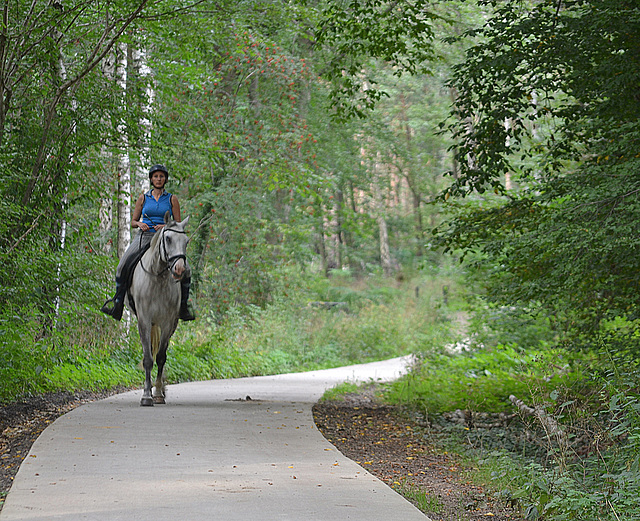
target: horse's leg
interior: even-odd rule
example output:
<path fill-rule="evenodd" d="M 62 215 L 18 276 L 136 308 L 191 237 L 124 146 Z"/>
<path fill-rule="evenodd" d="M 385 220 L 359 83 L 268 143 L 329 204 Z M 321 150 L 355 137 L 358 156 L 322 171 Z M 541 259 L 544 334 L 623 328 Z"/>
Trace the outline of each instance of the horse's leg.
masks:
<path fill-rule="evenodd" d="M 151 328 L 145 326 L 144 321 L 139 319 L 138 324 L 141 342 L 143 349 L 143 365 L 145 372 L 145 380 L 143 396 L 141 400 L 141 406 L 152 406 L 153 402 L 151 388 L 152 390 L 151 379 L 151 372 L 153 365 L 153 359 L 151 341 Z"/>
<path fill-rule="evenodd" d="M 156 404 L 165 404 L 165 387 L 164 368 L 166 359 L 168 343 L 166 346 L 163 341 L 160 346 L 158 353 L 156 355 L 157 375 L 153 395 L 153 402 Z"/>
<path fill-rule="evenodd" d="M 178 322 L 177 318 L 171 327 L 166 327 L 161 333 L 158 351 L 156 355 L 157 373 L 154 394 L 154 402 L 160 404 L 165 404 L 166 392 L 166 380 L 164 372 L 164 369 L 167 357 L 167 352 L 170 340 L 177 327 Z"/>

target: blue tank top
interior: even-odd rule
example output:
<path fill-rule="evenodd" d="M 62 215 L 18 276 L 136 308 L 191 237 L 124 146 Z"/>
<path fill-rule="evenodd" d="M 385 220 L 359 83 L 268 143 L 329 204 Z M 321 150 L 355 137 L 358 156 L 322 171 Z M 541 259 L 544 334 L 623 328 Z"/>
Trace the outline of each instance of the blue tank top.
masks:
<path fill-rule="evenodd" d="M 160 198 L 156 201 L 152 194 L 152 190 L 149 190 L 145 195 L 145 199 L 142 211 L 142 221 L 150 226 L 150 231 L 155 232 L 154 226 L 158 224 L 164 224 L 164 216 L 167 211 L 169 211 L 172 218 L 173 218 L 171 203 L 172 194 L 166 191 L 164 191 Z"/>

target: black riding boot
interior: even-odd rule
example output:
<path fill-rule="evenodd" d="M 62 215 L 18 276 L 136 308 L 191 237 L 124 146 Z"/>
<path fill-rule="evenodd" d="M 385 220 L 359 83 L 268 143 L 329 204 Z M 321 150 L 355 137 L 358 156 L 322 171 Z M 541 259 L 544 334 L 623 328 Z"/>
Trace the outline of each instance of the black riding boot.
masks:
<path fill-rule="evenodd" d="M 189 301 L 189 297 L 191 281 L 191 278 L 186 278 L 181 281 L 181 302 L 179 314 L 179 318 L 184 321 L 188 321 L 195 320 L 195 314 Z"/>
<path fill-rule="evenodd" d="M 126 285 L 120 279 L 116 278 L 116 292 L 114 297 L 106 301 L 102 307 L 101 311 L 119 321 L 123 315 L 124 302 L 127 290 Z"/>

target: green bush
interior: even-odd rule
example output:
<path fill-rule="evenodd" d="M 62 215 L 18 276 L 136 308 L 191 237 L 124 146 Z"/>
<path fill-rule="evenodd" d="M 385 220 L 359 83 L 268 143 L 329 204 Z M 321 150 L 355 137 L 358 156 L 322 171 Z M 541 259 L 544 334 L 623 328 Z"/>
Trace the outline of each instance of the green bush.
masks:
<path fill-rule="evenodd" d="M 64 390 L 69 391 L 106 389 L 122 385 L 132 385 L 140 381 L 140 375 L 130 356 L 126 356 L 121 352 L 117 352 L 119 356 L 113 356 L 104 350 L 82 349 L 71 346 L 65 346 L 63 337 L 55 332 L 48 337 L 33 341 L 35 333 L 27 324 L 18 329 L 0 331 L 1 340 L 0 359 L 0 403 L 5 403 L 26 396 Z"/>
<path fill-rule="evenodd" d="M 498 346 L 493 349 L 454 354 L 429 351 L 425 352 L 412 372 L 392 385 L 388 397 L 391 401 L 404 403 L 430 414 L 435 414 L 460 409 L 482 412 L 513 412 L 513 406 L 509 399 L 510 394 L 528 402 L 534 392 L 538 399 L 547 399 L 554 390 L 570 386 L 582 377 L 581 369 L 570 364 L 570 358 L 560 349 L 552 350 L 522 351 L 513 346 Z M 558 373 L 557 365 L 565 367 Z"/>
<path fill-rule="evenodd" d="M 640 519 L 640 422 L 640 375 L 635 355 L 638 336 L 636 321 L 618 320 L 606 322 L 599 336 L 586 338 L 578 345 L 550 347 L 551 332 L 545 330 L 545 323 L 518 317 L 517 310 L 495 310 L 501 316 L 485 322 L 481 329 L 477 317 L 471 319 L 472 329 L 484 332 L 472 340 L 442 351 L 425 350 L 412 373 L 391 385 L 387 398 L 407 405 L 429 415 L 432 427 L 431 439 L 436 439 L 472 462 L 475 479 L 484 484 L 490 483 L 499 497 L 519 506 L 525 520 L 601 520 Z M 519 413 L 508 398 L 513 394 L 529 405 L 540 407 L 561 429 L 563 441 L 549 434 L 542 422 L 534 416 L 521 415 L 521 422 L 480 427 L 445 422 L 439 414 L 457 409 L 491 413 Z M 521 343 L 499 344 L 497 339 L 518 338 Z"/>
<path fill-rule="evenodd" d="M 39 387 L 44 391 L 49 392 L 56 391 L 99 390 L 108 389 L 123 385 L 128 386 L 142 384 L 143 378 L 142 373 L 133 366 L 114 360 L 77 360 L 56 365 L 41 374 L 43 380 Z"/>
<path fill-rule="evenodd" d="M 640 518 L 640 506 L 637 499 L 640 493 L 640 475 L 637 465 L 611 465 L 610 455 L 596 456 L 580 460 L 576 460 L 565 466 L 547 465 L 529 461 L 504 451 L 493 451 L 476 460 L 480 472 L 475 476 L 485 482 L 491 483 L 502 499 L 519 505 L 526 520 L 562 521 L 567 520 L 581 521 L 586 520 L 615 521 Z"/>
<path fill-rule="evenodd" d="M 46 347 L 45 343 L 33 341 L 33 324 L 23 324 L 19 327 L 15 327 L 15 321 L 10 321 L 5 318 L 0 318 L 0 403 L 14 399 L 19 396 L 34 392 L 37 388 L 41 373 L 47 365 Z"/>

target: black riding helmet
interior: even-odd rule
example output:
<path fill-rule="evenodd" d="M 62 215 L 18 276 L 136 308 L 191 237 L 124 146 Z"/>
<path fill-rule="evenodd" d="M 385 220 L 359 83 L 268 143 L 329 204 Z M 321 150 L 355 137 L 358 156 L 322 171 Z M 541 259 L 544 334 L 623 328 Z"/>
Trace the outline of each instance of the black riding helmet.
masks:
<path fill-rule="evenodd" d="M 149 170 L 149 177 L 150 181 L 154 172 L 159 171 L 163 172 L 165 175 L 165 181 L 168 181 L 169 177 L 169 173 L 166 167 L 160 164 L 159 164 L 152 166 Z"/>

